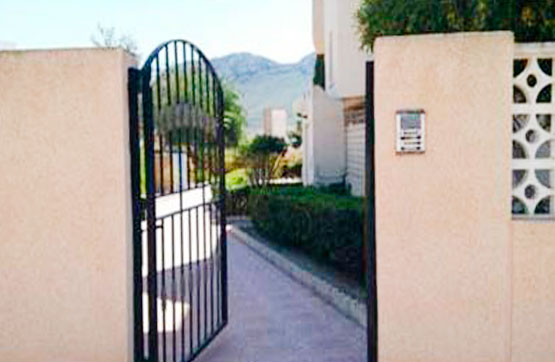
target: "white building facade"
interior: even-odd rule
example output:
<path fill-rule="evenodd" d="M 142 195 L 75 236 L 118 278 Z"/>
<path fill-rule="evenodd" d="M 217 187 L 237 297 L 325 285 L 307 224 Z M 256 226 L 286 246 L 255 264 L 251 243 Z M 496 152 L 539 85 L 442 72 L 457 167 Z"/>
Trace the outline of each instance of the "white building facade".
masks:
<path fill-rule="evenodd" d="M 323 60 L 325 78 L 324 87 L 314 84 L 306 98 L 307 117 L 303 129 L 303 182 L 307 185 L 326 185 L 345 182 L 354 195 L 363 195 L 364 132 L 365 63 L 370 59 L 369 54 L 362 50 L 357 33 L 356 11 L 360 5 L 360 0 L 313 0 L 313 40 L 317 56 Z"/>
<path fill-rule="evenodd" d="M 287 125 L 288 119 L 287 110 L 283 109 L 265 108 L 263 115 L 263 134 L 286 139 L 287 133 L 288 128 Z"/>

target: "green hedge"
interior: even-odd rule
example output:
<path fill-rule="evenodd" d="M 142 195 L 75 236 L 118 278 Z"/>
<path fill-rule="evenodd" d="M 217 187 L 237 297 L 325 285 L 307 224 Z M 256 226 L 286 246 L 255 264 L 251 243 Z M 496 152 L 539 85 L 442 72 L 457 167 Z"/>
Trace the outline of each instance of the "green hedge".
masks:
<path fill-rule="evenodd" d="M 242 187 L 226 187 L 227 191 L 226 196 L 226 216 L 243 216 L 247 215 L 247 210 L 248 198 L 250 194 L 252 189 L 257 189 L 250 186 L 244 186 Z M 270 187 L 276 188 L 299 187 L 303 184 L 299 183 L 285 184 L 276 184 Z M 214 191 L 215 195 L 218 191 Z"/>
<path fill-rule="evenodd" d="M 312 188 L 296 187 L 280 187 L 282 188 L 252 189 L 248 197 L 248 213 L 252 220 L 255 227 L 259 233 L 268 239 L 279 244 L 299 249 L 311 256 L 357 278 L 362 280 L 361 265 L 363 229 L 363 202 L 361 198 L 330 193 Z"/>
<path fill-rule="evenodd" d="M 238 189 L 228 190 L 226 196 L 225 210 L 227 216 L 243 216 L 247 214 L 247 207 L 248 197 L 250 193 L 251 187 L 244 187 Z"/>

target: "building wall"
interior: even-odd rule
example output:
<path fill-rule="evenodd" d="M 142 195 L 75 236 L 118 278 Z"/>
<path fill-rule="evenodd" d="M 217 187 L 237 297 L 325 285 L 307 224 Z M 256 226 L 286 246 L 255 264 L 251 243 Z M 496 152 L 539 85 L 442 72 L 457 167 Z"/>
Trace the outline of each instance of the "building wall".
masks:
<path fill-rule="evenodd" d="M 363 179 L 357 175 L 363 167 L 356 152 L 357 135 L 349 148 L 349 140 L 354 134 L 348 133 L 343 121 L 343 114 L 353 100 L 359 103 L 365 92 L 365 64 L 370 55 L 361 49 L 357 32 L 356 12 L 362 0 L 313 0 L 313 40 L 317 54 L 324 54 L 326 86 L 325 92 L 311 91 L 312 101 L 310 116 L 304 126 L 303 144 L 303 183 L 308 184 L 326 184 L 346 181 L 351 184 L 356 195 L 362 195 Z"/>
<path fill-rule="evenodd" d="M 355 15 L 361 0 L 324 0 L 324 14 L 323 37 L 325 44 L 326 90 L 332 97 L 339 98 L 353 97 L 363 95 L 365 91 L 365 63 L 369 56 L 366 52 L 362 50 L 357 32 L 357 23 Z"/>
<path fill-rule="evenodd" d="M 314 183 L 315 172 L 314 163 L 314 137 L 313 122 L 308 119 L 303 121 L 302 135 L 303 139 L 302 147 L 302 155 L 303 159 L 302 164 L 302 181 L 304 186 L 313 185 Z"/>
<path fill-rule="evenodd" d="M 325 0 L 312 0 L 313 9 L 312 12 L 313 20 L 312 24 L 313 28 L 313 42 L 315 49 L 316 54 L 324 54 L 325 50 L 324 25 L 324 4 Z"/>
<path fill-rule="evenodd" d="M 318 86 L 313 86 L 309 104 L 309 110 L 307 122 L 304 127 L 303 140 L 303 183 L 309 185 L 325 185 L 344 181 L 345 171 L 345 131 L 343 119 L 343 107 L 342 102 L 331 98 Z"/>
<path fill-rule="evenodd" d="M 336 90 L 337 76 L 336 74 L 338 70 L 336 62 L 337 62 L 337 53 L 336 49 L 338 41 L 338 30 L 340 27 L 338 12 L 338 4 L 337 0 L 324 0 L 323 22 L 324 56 L 325 67 L 326 91 Z M 339 97 L 336 93 L 335 96 Z"/>
<path fill-rule="evenodd" d="M 379 38 L 375 45 L 375 70 L 377 258 L 379 343 L 380 362 L 421 361 L 436 362 L 511 361 L 512 254 L 510 197 L 512 64 L 514 43 L 512 33 L 494 32 Z M 424 108 L 427 118 L 426 153 L 418 155 L 400 155 L 395 153 L 395 111 L 408 108 Z"/>
<path fill-rule="evenodd" d="M 269 135 L 276 137 L 285 138 L 287 137 L 287 124 L 288 118 L 286 109 L 279 109 L 265 108 L 263 116 L 264 116 L 263 123 L 264 130 L 264 134 Z"/>
<path fill-rule="evenodd" d="M 131 227 L 127 98 L 127 68 L 134 60 L 121 50 L 82 49 L 77 50 L 21 51 L 0 52 L 0 163 L 3 175 L 0 179 L 0 280 L 0 361 L 42 361 L 47 362 L 132 361 L 132 304 Z"/>

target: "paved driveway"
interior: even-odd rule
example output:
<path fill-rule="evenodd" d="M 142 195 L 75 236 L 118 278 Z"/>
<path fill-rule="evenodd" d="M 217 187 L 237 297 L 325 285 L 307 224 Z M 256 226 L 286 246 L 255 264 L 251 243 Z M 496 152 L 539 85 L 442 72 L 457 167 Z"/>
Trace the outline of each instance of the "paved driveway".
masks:
<path fill-rule="evenodd" d="M 228 326 L 198 358 L 198 362 L 317 362 L 332 362 L 366 361 L 366 331 L 317 297 L 312 292 L 296 282 L 270 264 L 236 239 L 230 237 L 228 241 L 229 263 L 229 296 L 230 318 Z"/>

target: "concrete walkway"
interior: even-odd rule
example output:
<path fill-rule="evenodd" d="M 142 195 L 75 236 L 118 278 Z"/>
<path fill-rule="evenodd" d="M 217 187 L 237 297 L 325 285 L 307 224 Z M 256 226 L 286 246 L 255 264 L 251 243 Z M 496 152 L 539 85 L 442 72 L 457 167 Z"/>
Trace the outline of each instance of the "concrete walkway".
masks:
<path fill-rule="evenodd" d="M 227 327 L 198 358 L 198 362 L 333 362 L 366 361 L 366 337 L 365 330 L 345 317 L 305 288 L 274 267 L 236 239 L 231 236 L 228 240 L 229 272 L 229 307 L 230 319 Z"/>

